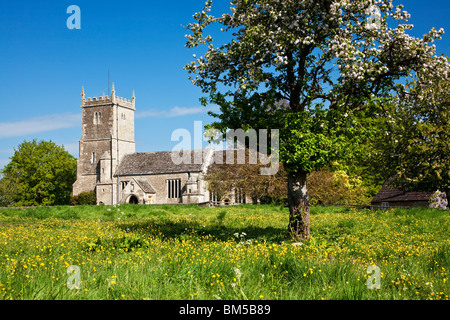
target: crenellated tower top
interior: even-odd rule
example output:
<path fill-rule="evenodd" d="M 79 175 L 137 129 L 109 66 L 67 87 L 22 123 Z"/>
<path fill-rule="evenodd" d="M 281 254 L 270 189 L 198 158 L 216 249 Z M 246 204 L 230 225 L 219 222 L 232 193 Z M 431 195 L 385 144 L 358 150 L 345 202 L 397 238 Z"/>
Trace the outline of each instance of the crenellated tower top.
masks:
<path fill-rule="evenodd" d="M 109 104 L 118 104 L 124 107 L 129 108 L 135 110 L 135 96 L 134 89 L 131 100 L 117 96 L 116 97 L 114 83 L 112 83 L 112 88 L 110 96 L 104 95 L 97 97 L 90 97 L 86 98 L 83 85 L 82 87 L 81 96 L 81 103 L 80 107 L 91 107 Z"/>

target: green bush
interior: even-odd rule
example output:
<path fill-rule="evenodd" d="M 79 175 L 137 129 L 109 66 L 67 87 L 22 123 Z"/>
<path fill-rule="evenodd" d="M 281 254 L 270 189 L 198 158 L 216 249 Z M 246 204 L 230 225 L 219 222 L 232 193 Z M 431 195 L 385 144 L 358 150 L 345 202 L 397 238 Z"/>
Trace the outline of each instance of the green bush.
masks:
<path fill-rule="evenodd" d="M 96 205 L 97 200 L 96 199 L 96 193 L 93 191 L 89 192 L 83 192 L 71 198 L 71 204 L 75 206 L 76 205 Z"/>
<path fill-rule="evenodd" d="M 369 204 L 371 199 L 368 195 L 368 190 L 362 185 L 362 181 L 360 177 L 351 177 L 346 172 L 341 170 L 337 171 L 331 171 L 327 169 L 324 169 L 319 171 L 314 171 L 309 174 L 307 179 L 310 204 L 313 206 L 322 205 L 345 204 Z"/>

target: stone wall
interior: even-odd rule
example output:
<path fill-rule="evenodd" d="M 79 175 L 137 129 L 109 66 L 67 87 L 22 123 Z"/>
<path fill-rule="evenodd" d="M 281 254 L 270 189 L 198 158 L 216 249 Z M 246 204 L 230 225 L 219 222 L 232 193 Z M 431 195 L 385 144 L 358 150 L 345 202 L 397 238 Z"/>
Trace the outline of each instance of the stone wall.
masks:
<path fill-rule="evenodd" d="M 186 190 L 186 183 L 188 179 L 188 173 L 184 173 L 159 174 L 149 175 L 125 176 L 119 177 L 120 182 L 125 181 L 130 181 L 134 177 L 135 179 L 144 181 L 151 185 L 156 193 L 152 197 L 152 204 L 175 204 L 182 203 L 182 195 Z M 168 199 L 168 185 L 167 180 L 171 179 L 180 179 L 181 183 L 181 192 L 179 198 Z M 120 202 L 122 203 L 126 202 L 126 199 L 121 199 Z"/>
<path fill-rule="evenodd" d="M 111 184 L 97 184 L 96 186 L 97 204 L 101 204 L 110 205 L 114 204 L 116 200 L 113 198 L 116 193 L 114 191 L 115 185 Z"/>

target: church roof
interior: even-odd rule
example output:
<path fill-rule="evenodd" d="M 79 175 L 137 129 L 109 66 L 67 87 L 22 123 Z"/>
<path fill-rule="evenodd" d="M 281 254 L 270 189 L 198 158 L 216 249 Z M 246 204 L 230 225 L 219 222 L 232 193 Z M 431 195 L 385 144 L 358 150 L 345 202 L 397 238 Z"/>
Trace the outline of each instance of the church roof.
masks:
<path fill-rule="evenodd" d="M 206 149 L 200 150 L 185 150 L 190 153 L 186 160 L 179 164 L 173 161 L 177 156 L 181 157 L 183 155 L 176 151 L 166 151 L 152 152 L 134 153 L 126 155 L 123 157 L 120 163 L 117 174 L 122 176 L 127 175 L 163 174 L 166 173 L 189 172 L 198 172 L 202 171 L 202 163 L 198 163 L 202 156 L 206 153 Z"/>
<path fill-rule="evenodd" d="M 141 188 L 143 192 L 147 193 L 151 193 L 155 194 L 156 193 L 155 189 L 151 186 L 151 184 L 143 180 L 139 180 L 135 179 L 135 180 L 139 185 Z"/>

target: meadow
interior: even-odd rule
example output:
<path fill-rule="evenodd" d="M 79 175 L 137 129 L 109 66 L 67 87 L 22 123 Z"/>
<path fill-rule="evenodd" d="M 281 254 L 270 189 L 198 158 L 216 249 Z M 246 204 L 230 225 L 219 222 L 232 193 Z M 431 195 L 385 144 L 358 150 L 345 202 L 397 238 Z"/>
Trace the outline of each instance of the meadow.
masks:
<path fill-rule="evenodd" d="M 254 206 L 250 205 L 209 208 L 193 206 L 161 206 L 122 205 L 114 206 L 43 207 L 32 209 L 0 209 L 0 299 L 113 299 L 188 300 L 192 299 L 255 300 L 277 299 L 292 300 L 348 299 L 353 300 L 450 299 L 448 276 L 450 265 L 450 212 L 434 209 L 393 209 L 385 211 L 358 210 L 335 207 L 311 207 L 311 240 L 300 245 L 294 245 L 286 232 L 288 220 L 288 208 L 269 205 Z M 380 286 L 378 290 L 367 284 L 370 274 L 366 271 L 372 264 L 380 269 Z M 77 266 L 75 273 L 68 273 L 69 266 Z"/>

